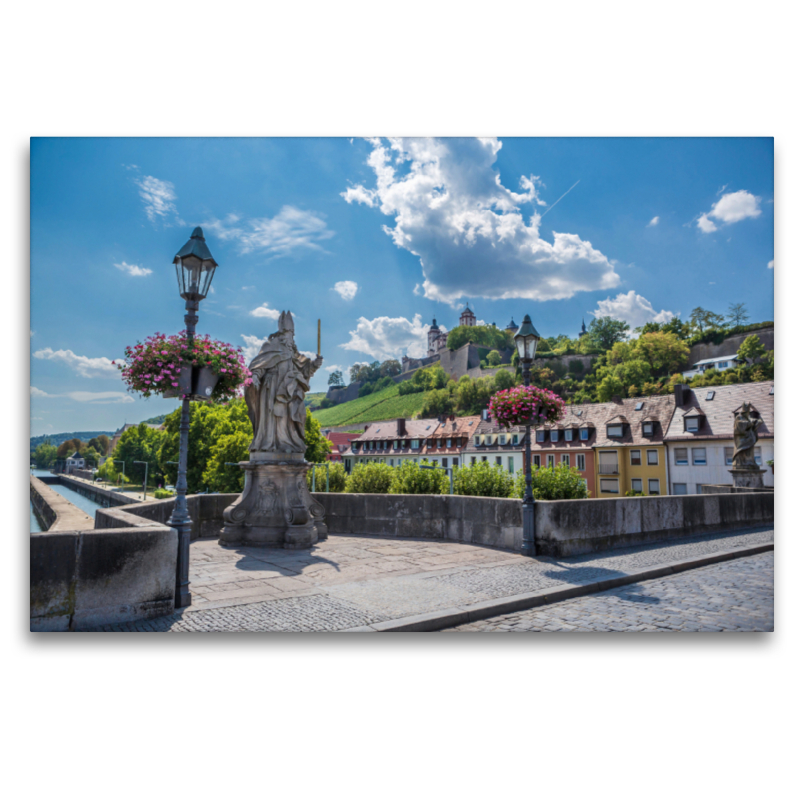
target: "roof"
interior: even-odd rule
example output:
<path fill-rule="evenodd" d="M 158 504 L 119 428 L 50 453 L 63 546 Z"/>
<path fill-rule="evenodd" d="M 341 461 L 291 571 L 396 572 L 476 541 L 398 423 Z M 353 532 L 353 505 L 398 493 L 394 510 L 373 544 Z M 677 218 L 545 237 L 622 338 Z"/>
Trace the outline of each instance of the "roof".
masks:
<path fill-rule="evenodd" d="M 698 366 L 703 364 L 714 363 L 721 361 L 725 361 L 730 360 L 740 361 L 737 354 L 726 356 L 719 356 L 711 358 L 701 360 L 694 363 L 693 366 Z"/>
<path fill-rule="evenodd" d="M 674 394 L 631 398 L 599 404 L 595 416 L 597 428 L 594 446 L 644 445 L 661 443 L 670 424 L 675 406 Z M 625 425 L 622 437 L 608 437 L 606 426 L 621 422 Z M 645 421 L 657 423 L 651 436 L 644 436 L 641 423 Z M 638 406 L 642 407 L 637 411 Z"/>
<path fill-rule="evenodd" d="M 358 438 L 360 434 L 352 433 L 344 433 L 330 432 L 326 434 L 326 438 L 331 442 L 334 447 L 344 446 L 345 447 L 349 447 L 350 442 L 354 439 Z"/>
<path fill-rule="evenodd" d="M 705 387 L 689 390 L 686 403 L 677 408 L 667 432 L 665 438 L 671 441 L 683 441 L 714 438 L 719 439 L 733 439 L 733 413 L 738 410 L 744 402 L 749 402 L 760 415 L 763 422 L 756 431 L 760 438 L 774 438 L 774 395 L 770 394 L 774 385 L 774 380 L 755 383 Z M 684 431 L 683 417 L 699 413 L 703 415 L 699 429 L 696 433 Z M 713 392 L 713 400 L 707 400 L 708 395 Z"/>
<path fill-rule="evenodd" d="M 358 441 L 383 440 L 393 440 L 399 438 L 397 432 L 397 419 L 392 419 L 371 423 L 364 433 L 353 438 Z M 433 418 L 429 419 L 405 420 L 405 434 L 401 437 L 405 439 L 422 439 L 427 438 L 434 434 L 439 425 L 438 419 Z"/>

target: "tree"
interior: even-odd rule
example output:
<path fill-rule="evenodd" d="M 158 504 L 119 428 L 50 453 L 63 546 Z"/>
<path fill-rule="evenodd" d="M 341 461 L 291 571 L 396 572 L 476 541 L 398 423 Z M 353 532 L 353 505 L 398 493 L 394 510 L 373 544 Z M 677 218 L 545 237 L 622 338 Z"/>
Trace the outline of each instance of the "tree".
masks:
<path fill-rule="evenodd" d="M 380 371 L 381 377 L 392 377 L 401 374 L 402 368 L 400 363 L 395 359 L 388 359 L 381 364 Z"/>
<path fill-rule="evenodd" d="M 449 391 L 446 388 L 429 391 L 425 396 L 424 402 L 419 414 L 421 418 L 432 418 L 441 415 L 448 415 L 454 412 L 454 401 Z"/>
<path fill-rule="evenodd" d="M 623 341 L 627 338 L 627 334 L 630 329 L 629 323 L 607 316 L 593 319 L 589 327 L 588 335 L 596 346 L 603 351 L 609 350 L 613 347 L 614 343 Z"/>
<path fill-rule="evenodd" d="M 37 468 L 42 469 L 46 469 L 52 467 L 56 460 L 57 448 L 47 440 L 37 447 L 33 454 L 33 459 Z"/>
<path fill-rule="evenodd" d="M 486 359 L 487 363 L 490 367 L 499 366 L 502 362 L 502 357 L 500 353 L 496 350 L 491 350 Z"/>
<path fill-rule="evenodd" d="M 767 355 L 766 349 L 757 335 L 754 334 L 747 337 L 741 345 L 737 353 L 738 358 L 742 359 L 747 363 L 751 364 Z"/>
<path fill-rule="evenodd" d="M 164 436 L 163 432 L 149 427 L 145 423 L 141 423 L 137 426 L 131 427 L 123 433 L 114 452 L 114 458 L 124 462 L 125 473 L 132 483 L 140 485 L 144 483 L 145 473 L 145 464 L 136 462 L 145 462 L 148 466 L 147 472 L 148 482 L 156 485 L 160 469 L 159 464 L 159 454 Z"/>
<path fill-rule="evenodd" d="M 69 457 L 74 453 L 80 450 L 83 444 L 81 440 L 77 438 L 73 438 L 65 441 L 57 447 L 57 459 L 65 459 Z"/>
<path fill-rule="evenodd" d="M 457 349 L 465 344 L 470 343 L 487 347 L 491 349 L 502 350 L 513 348 L 513 341 L 510 333 L 493 326 L 457 326 L 448 333 L 447 342 L 447 347 L 452 350 Z"/>
<path fill-rule="evenodd" d="M 305 445 L 306 443 L 305 460 L 311 463 L 319 463 L 325 461 L 325 457 L 332 449 L 332 443 L 322 433 L 320 423 L 312 415 L 310 411 L 306 408 Z"/>
<path fill-rule="evenodd" d="M 328 381 L 328 386 L 344 386 L 344 379 L 341 370 L 334 370 L 331 374 Z"/>
<path fill-rule="evenodd" d="M 202 482 L 212 491 L 227 493 L 242 493 L 244 486 L 244 471 L 238 466 L 239 462 L 249 460 L 249 448 L 252 438 L 250 434 L 240 430 L 234 433 L 221 436 L 211 448 L 209 460 L 202 476 Z"/>
<path fill-rule="evenodd" d="M 597 388 L 597 398 L 599 402 L 609 402 L 614 396 L 618 396 L 622 397 L 625 392 L 625 387 L 621 380 L 617 377 L 613 375 L 606 375 L 600 382 Z"/>
<path fill-rule="evenodd" d="M 675 372 L 687 361 L 689 354 L 689 346 L 673 333 L 656 332 L 642 334 L 635 342 L 632 352 L 635 357 L 647 362 L 656 373 L 670 374 Z"/>
<path fill-rule="evenodd" d="M 494 385 L 495 391 L 499 391 L 511 388 L 517 384 L 515 378 L 508 370 L 500 369 L 494 374 Z"/>
<path fill-rule="evenodd" d="M 694 308 L 690 315 L 690 321 L 693 327 L 702 332 L 708 328 L 718 328 L 722 326 L 724 322 L 724 318 L 716 313 L 706 310 L 701 307 Z"/>
<path fill-rule="evenodd" d="M 746 307 L 744 303 L 738 303 L 736 304 L 730 304 L 727 319 L 732 326 L 742 325 L 750 318 L 746 311 Z"/>

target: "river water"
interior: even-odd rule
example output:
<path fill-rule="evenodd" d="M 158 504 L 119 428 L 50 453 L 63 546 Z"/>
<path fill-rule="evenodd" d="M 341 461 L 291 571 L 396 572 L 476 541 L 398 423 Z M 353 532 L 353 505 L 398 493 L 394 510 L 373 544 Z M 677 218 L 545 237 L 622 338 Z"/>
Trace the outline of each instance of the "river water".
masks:
<path fill-rule="evenodd" d="M 104 506 L 85 497 L 68 487 L 58 484 L 53 484 L 49 487 L 57 492 L 70 502 L 93 518 L 97 509 Z M 33 511 L 33 505 L 31 502 L 31 532 L 41 532 L 42 529 Z M 48 476 L 52 474 L 49 470 L 32 470 L 31 472 L 35 477 Z"/>

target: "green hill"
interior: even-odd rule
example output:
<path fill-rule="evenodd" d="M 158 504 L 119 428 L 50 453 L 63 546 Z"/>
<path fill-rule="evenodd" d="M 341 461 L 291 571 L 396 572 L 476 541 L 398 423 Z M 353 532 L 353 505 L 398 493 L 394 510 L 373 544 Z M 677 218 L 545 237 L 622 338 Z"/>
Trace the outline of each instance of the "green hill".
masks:
<path fill-rule="evenodd" d="M 314 416 L 323 427 L 348 425 L 402 417 L 410 418 L 420 411 L 424 403 L 426 393 L 418 393 L 401 396 L 397 384 L 372 394 L 326 409 L 313 412 Z"/>
<path fill-rule="evenodd" d="M 318 392 L 314 393 L 307 393 L 305 396 L 305 406 L 314 405 L 318 405 L 323 398 L 327 396 L 327 392 Z"/>

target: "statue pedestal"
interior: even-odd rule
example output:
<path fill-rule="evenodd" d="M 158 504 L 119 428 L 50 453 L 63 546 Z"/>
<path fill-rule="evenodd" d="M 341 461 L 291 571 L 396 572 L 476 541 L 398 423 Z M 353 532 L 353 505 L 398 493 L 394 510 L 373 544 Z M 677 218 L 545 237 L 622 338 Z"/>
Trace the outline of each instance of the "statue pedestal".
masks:
<path fill-rule="evenodd" d="M 225 523 L 220 535 L 220 543 L 278 547 L 289 549 L 305 549 L 327 538 L 327 527 L 324 522 L 324 508 L 313 499 L 307 486 L 306 475 L 309 466 L 302 454 L 252 452 L 251 461 L 239 462 L 245 473 L 244 490 L 237 500 L 223 512 Z"/>
<path fill-rule="evenodd" d="M 753 467 L 738 467 L 728 470 L 733 478 L 733 486 L 740 488 L 764 489 L 764 485 L 762 476 L 766 471 L 754 465 Z"/>

